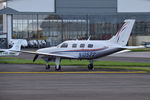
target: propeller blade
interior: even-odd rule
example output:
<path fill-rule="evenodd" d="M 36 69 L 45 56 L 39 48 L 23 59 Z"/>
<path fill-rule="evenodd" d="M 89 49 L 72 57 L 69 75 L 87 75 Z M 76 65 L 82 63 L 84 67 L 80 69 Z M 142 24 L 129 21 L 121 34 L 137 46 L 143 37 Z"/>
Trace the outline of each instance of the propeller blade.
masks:
<path fill-rule="evenodd" d="M 36 54 L 33 60 L 33 62 L 35 62 L 39 55 L 37 54 Z"/>

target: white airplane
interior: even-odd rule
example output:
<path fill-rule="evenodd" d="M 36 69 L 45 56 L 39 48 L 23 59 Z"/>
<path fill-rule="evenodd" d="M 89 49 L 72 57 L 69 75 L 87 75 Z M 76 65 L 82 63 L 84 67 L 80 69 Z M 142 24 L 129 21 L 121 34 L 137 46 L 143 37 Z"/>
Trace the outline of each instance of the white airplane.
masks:
<path fill-rule="evenodd" d="M 40 49 L 39 48 L 36 52 L 28 51 L 22 51 L 20 52 L 35 54 L 35 56 L 33 60 L 33 62 L 37 59 L 39 55 L 42 55 L 42 58 L 47 62 L 54 61 L 56 65 L 55 68 L 57 70 L 61 70 L 61 66 L 60 65 L 61 59 L 65 58 L 68 59 L 77 59 L 81 60 L 84 59 L 89 60 L 89 62 L 88 69 L 91 70 L 93 69 L 93 63 L 94 59 L 95 59 L 109 55 L 114 53 L 119 52 L 126 49 L 139 48 L 141 48 L 141 46 L 126 46 L 130 35 L 134 24 L 136 20 L 130 19 L 123 21 L 125 22 L 121 28 L 117 33 L 115 36 L 114 36 L 109 40 L 89 40 L 91 39 L 85 40 L 73 40 L 65 41 L 57 46 L 55 47 L 51 47 Z M 49 69 L 50 67 L 51 66 L 47 64 L 46 69 Z"/>
<path fill-rule="evenodd" d="M 16 51 L 20 51 L 21 49 L 21 43 L 19 39 L 18 41 L 13 44 L 12 48 L 8 49 L 0 49 L 0 56 L 18 56 L 19 54 L 19 52 L 13 52 Z"/>

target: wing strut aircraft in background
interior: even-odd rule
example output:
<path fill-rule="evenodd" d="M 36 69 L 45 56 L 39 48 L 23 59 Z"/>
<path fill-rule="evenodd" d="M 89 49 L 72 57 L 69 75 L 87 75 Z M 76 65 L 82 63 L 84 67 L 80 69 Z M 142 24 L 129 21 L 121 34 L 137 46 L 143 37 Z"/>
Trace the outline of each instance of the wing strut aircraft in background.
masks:
<path fill-rule="evenodd" d="M 18 40 L 16 42 L 15 41 L 12 47 L 13 48 L 7 49 L 0 49 L 0 56 L 18 56 L 19 54 L 19 52 L 13 52 L 16 51 L 20 51 L 21 49 L 21 42 L 22 41 Z"/>
<path fill-rule="evenodd" d="M 77 59 L 81 60 L 84 59 L 89 60 L 89 62 L 88 69 L 91 70 L 93 69 L 93 63 L 94 59 L 95 59 L 109 55 L 126 49 L 139 48 L 141 48 L 141 46 L 126 46 L 130 36 L 133 26 L 135 22 L 135 20 L 133 19 L 129 19 L 124 21 L 125 22 L 121 28 L 117 33 L 115 36 L 114 36 L 109 40 L 73 40 L 65 41 L 57 46 L 55 47 L 51 47 L 40 49 L 39 48 L 36 52 L 28 51 L 20 51 L 26 53 L 35 54 L 35 56 L 33 60 L 33 62 L 37 59 L 39 55 L 42 55 L 42 58 L 47 62 L 54 61 L 56 65 L 55 68 L 57 70 L 61 70 L 61 66 L 60 65 L 61 59 L 65 58 L 66 59 Z M 50 67 L 51 66 L 47 64 L 46 67 L 46 69 L 49 69 Z"/>

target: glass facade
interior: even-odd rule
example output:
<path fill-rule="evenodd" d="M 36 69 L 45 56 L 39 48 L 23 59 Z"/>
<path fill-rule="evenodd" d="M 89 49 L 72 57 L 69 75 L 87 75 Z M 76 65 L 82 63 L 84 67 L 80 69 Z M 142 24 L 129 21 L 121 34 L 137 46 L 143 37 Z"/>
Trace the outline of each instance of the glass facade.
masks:
<path fill-rule="evenodd" d="M 131 19 L 136 19 L 136 23 L 133 29 L 132 34 L 133 35 L 150 35 L 150 19 L 149 15 L 145 15 L 141 16 L 137 15 L 102 15 L 104 16 L 98 15 L 45 15 L 40 14 L 42 15 L 36 14 L 38 15 L 13 15 L 13 33 L 12 37 L 14 38 L 18 38 L 25 39 L 29 41 L 34 40 L 41 40 L 46 42 L 46 46 L 53 46 L 58 44 L 62 42 L 63 41 L 73 39 L 80 39 L 78 40 L 84 39 L 88 39 L 89 36 L 91 36 L 91 39 L 95 40 L 99 40 L 101 39 L 105 40 L 111 38 L 117 31 L 121 26 L 123 24 L 123 20 L 126 19 L 133 18 Z"/>
<path fill-rule="evenodd" d="M 64 16 L 48 15 L 14 15 L 13 18 L 13 38 L 18 38 L 30 40 L 45 40 L 47 44 L 47 46 L 51 46 L 56 45 L 65 40 L 72 39 L 85 39 L 87 36 L 87 20 L 83 18 L 73 18 L 73 16 L 68 17 Z"/>

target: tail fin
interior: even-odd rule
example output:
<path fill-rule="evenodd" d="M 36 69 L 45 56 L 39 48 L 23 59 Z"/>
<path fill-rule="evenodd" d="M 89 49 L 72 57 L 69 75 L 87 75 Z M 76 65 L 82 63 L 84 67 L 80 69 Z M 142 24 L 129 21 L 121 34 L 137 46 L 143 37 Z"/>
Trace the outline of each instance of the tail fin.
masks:
<path fill-rule="evenodd" d="M 121 28 L 117 33 L 116 35 L 112 37 L 109 41 L 120 45 L 125 46 L 127 43 L 129 39 L 133 26 L 135 22 L 135 20 L 133 19 L 129 19 L 124 21 L 125 22 Z"/>
<path fill-rule="evenodd" d="M 8 50 L 16 51 L 20 51 L 21 49 L 21 40 L 17 40 L 19 41 L 14 42 L 13 47 Z"/>

